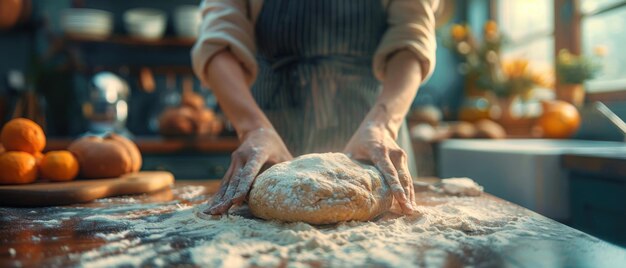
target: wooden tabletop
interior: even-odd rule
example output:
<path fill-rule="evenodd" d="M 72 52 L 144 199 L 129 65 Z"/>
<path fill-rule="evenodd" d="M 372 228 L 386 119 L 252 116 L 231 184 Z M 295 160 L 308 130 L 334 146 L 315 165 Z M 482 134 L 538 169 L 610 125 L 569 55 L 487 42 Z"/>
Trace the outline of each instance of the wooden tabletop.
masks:
<path fill-rule="evenodd" d="M 198 243 L 209 243 L 213 237 L 205 237 L 202 230 L 181 234 L 174 231 L 165 232 L 158 228 L 147 236 L 136 236 L 128 222 L 102 221 L 93 221 L 93 219 L 105 217 L 121 217 L 149 221 L 155 226 L 175 209 L 201 206 L 218 187 L 218 181 L 202 182 L 191 182 L 179 181 L 173 188 L 151 194 L 101 199 L 91 203 L 60 207 L 38 208 L 0 208 L 0 267 L 35 266 L 51 266 L 64 267 L 80 264 L 91 264 L 97 266 L 110 266 L 122 263 L 140 266 L 183 265 L 194 266 L 198 264 L 186 252 Z M 453 251 L 432 239 L 419 249 L 434 251 L 438 254 L 416 254 L 421 263 L 432 263 L 433 259 L 445 267 L 469 266 L 482 267 L 626 267 L 626 250 L 610 244 L 515 205 L 484 193 L 481 197 L 463 199 L 479 206 L 497 205 L 515 220 L 525 219 L 534 224 L 515 226 L 525 226 L 523 230 L 516 230 L 516 234 L 526 234 L 508 237 L 511 242 L 506 244 L 498 243 L 492 233 L 455 232 L 448 234 L 454 236 L 471 236 L 473 243 L 460 242 Z M 446 197 L 433 192 L 422 192 L 417 195 L 419 205 L 433 206 L 432 201 L 458 200 L 465 197 Z M 504 226 L 489 226 L 496 232 L 508 229 Z"/>

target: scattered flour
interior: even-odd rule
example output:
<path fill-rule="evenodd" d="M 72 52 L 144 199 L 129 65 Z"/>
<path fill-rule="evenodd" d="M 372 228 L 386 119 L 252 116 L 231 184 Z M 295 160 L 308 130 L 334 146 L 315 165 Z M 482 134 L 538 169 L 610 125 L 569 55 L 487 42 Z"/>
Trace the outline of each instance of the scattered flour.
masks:
<path fill-rule="evenodd" d="M 62 222 L 56 219 L 45 220 L 41 220 L 37 219 L 39 220 L 33 220 L 32 223 L 39 224 L 49 227 L 52 227 L 57 226 Z"/>
<path fill-rule="evenodd" d="M 67 252 L 68 259 L 85 267 L 140 266 L 153 267 L 179 265 L 215 267 L 299 267 L 322 266 L 345 267 L 409 267 L 413 266 L 438 267 L 449 265 L 446 261 L 451 258 L 462 259 L 470 262 L 480 256 L 492 256 L 494 249 L 504 250 L 519 239 L 547 239 L 567 241 L 568 237 L 562 233 L 552 232 L 550 226 L 557 223 L 533 216 L 523 209 L 488 197 L 472 197 L 442 194 L 432 191 L 418 193 L 419 213 L 413 216 L 401 216 L 391 213 L 384 214 L 376 220 L 368 222 L 346 222 L 334 225 L 311 225 L 304 223 L 284 223 L 253 218 L 245 206 L 230 215 L 218 217 L 202 214 L 209 196 L 202 194 L 204 189 L 180 187 L 175 194 L 189 198 L 181 201 L 141 204 L 129 199 L 122 203 L 112 200 L 115 206 L 97 207 L 74 207 L 47 214 L 45 209 L 37 212 L 38 216 L 47 215 L 42 220 L 46 221 L 62 214 L 83 219 L 76 223 L 75 232 L 101 239 L 107 243 L 84 252 Z"/>
<path fill-rule="evenodd" d="M 187 185 L 189 186 L 185 186 L 178 188 L 176 188 L 172 189 L 173 194 L 177 195 L 182 199 L 189 200 L 194 199 L 201 196 L 205 193 L 205 188 L 201 186 Z"/>
<path fill-rule="evenodd" d="M 389 214 L 374 222 L 348 222 L 336 225 L 313 226 L 305 223 L 283 223 L 252 218 L 248 216 L 244 207 L 234 215 L 217 217 L 203 214 L 204 205 L 187 206 L 181 209 L 169 205 L 169 211 L 160 209 L 158 219 L 137 217 L 131 213 L 122 213 L 118 215 L 104 215 L 87 219 L 102 223 L 106 221 L 130 226 L 130 231 L 114 238 L 108 245 L 80 255 L 80 261 L 89 267 L 107 267 L 112 265 L 159 266 L 171 263 L 185 263 L 211 267 L 273 267 L 285 265 L 289 267 L 327 266 L 344 267 L 378 267 L 441 266 L 449 255 L 468 256 L 468 250 L 479 250 L 486 247 L 502 247 L 510 244 L 517 238 L 545 237 L 550 235 L 532 231 L 524 227 L 536 225 L 535 219 L 512 211 L 510 207 L 488 199 L 469 197 L 433 196 L 425 204 L 418 207 L 419 215 L 407 217 Z"/>
<path fill-rule="evenodd" d="M 447 179 L 443 179 L 440 184 L 442 189 L 444 193 L 452 195 L 467 196 L 477 196 L 483 193 L 483 187 L 481 186 L 471 179 L 467 178 L 449 178 Z"/>

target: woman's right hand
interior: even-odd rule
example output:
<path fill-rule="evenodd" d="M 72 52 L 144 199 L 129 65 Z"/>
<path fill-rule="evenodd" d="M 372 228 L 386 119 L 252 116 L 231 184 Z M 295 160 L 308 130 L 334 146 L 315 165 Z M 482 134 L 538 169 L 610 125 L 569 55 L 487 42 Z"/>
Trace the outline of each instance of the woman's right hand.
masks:
<path fill-rule="evenodd" d="M 279 135 L 273 129 L 259 128 L 245 134 L 242 138 L 242 143 L 237 150 L 233 152 L 230 166 L 222 180 L 220 189 L 212 201 L 210 207 L 205 212 L 213 215 L 217 215 L 225 213 L 234 205 L 239 205 L 244 202 L 250 189 L 256 177 L 262 169 L 264 165 L 271 165 L 289 160 L 293 158 Z"/>

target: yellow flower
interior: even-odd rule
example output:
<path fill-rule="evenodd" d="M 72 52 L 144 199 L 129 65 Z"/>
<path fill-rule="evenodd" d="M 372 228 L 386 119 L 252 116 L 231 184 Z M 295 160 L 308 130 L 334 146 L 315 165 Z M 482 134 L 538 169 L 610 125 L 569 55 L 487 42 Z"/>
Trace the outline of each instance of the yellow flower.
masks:
<path fill-rule="evenodd" d="M 567 65 L 572 63 L 574 57 L 573 56 L 567 49 L 563 49 L 559 51 L 558 58 L 558 62 L 562 64 Z"/>
<path fill-rule="evenodd" d="M 489 21 L 484 24 L 484 31 L 486 34 L 487 35 L 497 35 L 498 33 L 498 26 L 496 22 L 492 20 Z"/>
<path fill-rule="evenodd" d="M 460 41 L 465 39 L 466 38 L 468 33 L 468 29 L 464 26 L 462 25 L 456 24 L 452 26 L 451 31 L 452 38 L 457 41 Z"/>
<path fill-rule="evenodd" d="M 510 61 L 504 63 L 503 70 L 507 77 L 512 78 L 520 78 L 526 75 L 529 62 L 525 59 L 518 59 Z"/>
<path fill-rule="evenodd" d="M 608 52 L 608 48 L 606 46 L 602 45 L 598 45 L 593 48 L 593 53 L 597 56 L 602 57 L 606 56 Z"/>

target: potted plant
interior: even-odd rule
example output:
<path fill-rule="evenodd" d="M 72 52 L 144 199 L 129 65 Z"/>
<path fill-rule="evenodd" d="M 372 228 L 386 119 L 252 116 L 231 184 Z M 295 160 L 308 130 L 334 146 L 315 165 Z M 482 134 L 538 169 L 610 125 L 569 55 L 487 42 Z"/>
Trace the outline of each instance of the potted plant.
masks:
<path fill-rule="evenodd" d="M 577 106 L 584 104 L 585 92 L 583 84 L 586 81 L 595 77 L 599 71 L 601 66 L 597 60 L 591 58 L 573 54 L 566 49 L 559 51 L 556 62 L 556 71 L 559 83 L 556 90 L 556 99 L 567 101 Z M 598 56 L 603 56 L 604 54 L 602 47 L 597 47 L 595 53 Z"/>
<path fill-rule="evenodd" d="M 500 66 L 500 56 L 499 51 L 503 41 L 497 25 L 494 21 L 489 21 L 484 25 L 483 32 L 483 40 L 478 40 L 474 35 L 470 27 L 465 24 L 454 24 L 450 29 L 449 35 L 444 40 L 444 45 L 453 51 L 459 58 L 459 64 L 458 69 L 465 77 L 465 84 L 464 88 L 465 98 L 463 106 L 460 110 L 459 119 L 467 121 L 476 121 L 492 117 L 493 112 L 491 108 L 497 105 L 494 95 L 494 85 L 503 79 Z"/>
<path fill-rule="evenodd" d="M 515 59 L 508 61 L 503 61 L 502 68 L 503 78 L 493 85 L 494 91 L 500 99 L 501 116 L 501 120 L 510 120 L 515 118 L 511 113 L 511 105 L 515 100 L 519 100 L 523 102 L 527 102 L 531 98 L 531 94 L 535 88 L 550 88 L 551 84 L 550 73 L 536 71 L 531 68 L 529 60 L 523 59 Z"/>
<path fill-rule="evenodd" d="M 448 39 L 444 39 L 444 44 L 456 53 L 460 58 L 459 70 L 465 75 L 465 103 L 481 103 L 476 99 L 487 99 L 491 103 L 485 107 L 499 107 L 499 113 L 495 111 L 490 112 L 492 119 L 499 119 L 503 121 L 510 121 L 514 118 L 510 110 L 512 103 L 517 99 L 527 101 L 531 92 L 536 87 L 549 87 L 551 72 L 546 75 L 533 71 L 528 60 L 518 59 L 507 61 L 502 61 L 500 51 L 505 39 L 498 29 L 498 25 L 493 21 L 488 21 L 483 28 L 483 40 L 479 42 L 472 33 L 470 26 L 459 24 L 452 25 Z M 482 119 L 475 116 L 466 116 L 480 107 L 461 107 L 460 119 L 468 118 L 472 121 Z"/>

